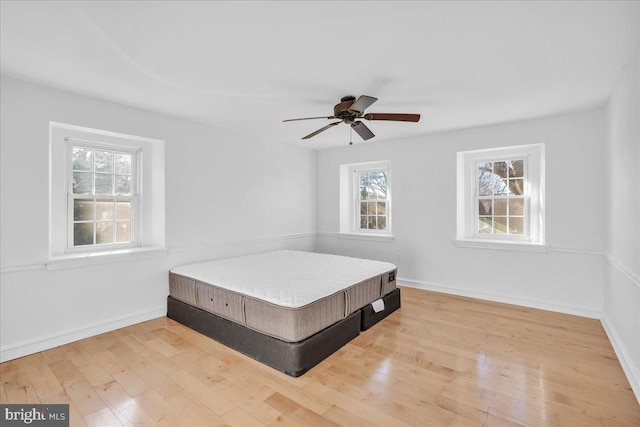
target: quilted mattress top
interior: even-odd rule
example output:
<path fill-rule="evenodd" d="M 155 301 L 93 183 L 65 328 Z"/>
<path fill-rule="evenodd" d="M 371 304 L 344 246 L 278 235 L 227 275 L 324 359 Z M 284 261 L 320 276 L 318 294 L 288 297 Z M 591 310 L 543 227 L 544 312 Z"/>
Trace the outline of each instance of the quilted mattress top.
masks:
<path fill-rule="evenodd" d="M 301 307 L 370 278 L 397 269 L 394 264 L 378 261 L 335 255 L 285 250 L 280 250 L 179 266 L 172 269 L 173 273 L 283 306 L 292 308 Z"/>

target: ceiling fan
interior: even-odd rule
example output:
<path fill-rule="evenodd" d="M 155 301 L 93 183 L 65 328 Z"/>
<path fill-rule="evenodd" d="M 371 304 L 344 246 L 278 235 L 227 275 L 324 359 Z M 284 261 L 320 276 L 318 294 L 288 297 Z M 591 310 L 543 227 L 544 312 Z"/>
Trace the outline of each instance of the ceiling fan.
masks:
<path fill-rule="evenodd" d="M 328 116 L 301 118 L 283 120 L 283 122 L 317 119 L 335 119 L 340 120 L 331 123 L 303 137 L 302 139 L 309 139 L 330 128 L 341 123 L 347 123 L 364 141 L 372 138 L 376 135 L 359 119 L 372 120 L 399 121 L 410 122 L 418 122 L 421 114 L 390 113 L 365 113 L 364 110 L 378 100 L 378 98 L 362 95 L 356 99 L 354 96 L 346 96 L 341 98 L 341 102 L 334 106 L 334 115 Z"/>

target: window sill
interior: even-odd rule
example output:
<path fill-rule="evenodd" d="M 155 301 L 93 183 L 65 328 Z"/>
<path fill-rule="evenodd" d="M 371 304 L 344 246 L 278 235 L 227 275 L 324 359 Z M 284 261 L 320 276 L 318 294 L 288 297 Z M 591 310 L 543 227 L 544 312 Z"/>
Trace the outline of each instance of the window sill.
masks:
<path fill-rule="evenodd" d="M 384 242 L 392 242 L 396 236 L 390 235 L 367 234 L 365 233 L 338 233 L 338 238 L 344 239 L 355 240 L 371 241 Z"/>
<path fill-rule="evenodd" d="M 546 253 L 548 249 L 546 245 L 535 243 L 516 241 L 512 242 L 504 241 L 479 240 L 479 239 L 470 240 L 464 239 L 458 239 L 454 241 L 455 246 L 467 248 L 486 249 L 510 251 L 532 252 L 537 253 Z"/>
<path fill-rule="evenodd" d="M 139 259 L 152 258 L 164 256 L 168 253 L 168 249 L 161 247 L 145 247 L 137 248 L 116 250 L 97 252 L 89 252 L 51 257 L 44 262 L 48 270 L 54 270 L 74 268 L 97 265 L 121 262 Z"/>

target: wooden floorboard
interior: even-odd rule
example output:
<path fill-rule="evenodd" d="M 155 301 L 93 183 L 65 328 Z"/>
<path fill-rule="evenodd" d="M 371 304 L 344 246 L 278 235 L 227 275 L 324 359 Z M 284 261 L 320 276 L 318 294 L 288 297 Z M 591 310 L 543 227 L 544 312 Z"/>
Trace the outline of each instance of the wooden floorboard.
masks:
<path fill-rule="evenodd" d="M 402 287 L 402 308 L 366 331 L 300 378 L 291 378 L 164 317 L 0 364 L 0 403 L 69 403 L 72 426 L 424 426 L 640 426 L 640 407 L 599 321 L 556 313 Z"/>

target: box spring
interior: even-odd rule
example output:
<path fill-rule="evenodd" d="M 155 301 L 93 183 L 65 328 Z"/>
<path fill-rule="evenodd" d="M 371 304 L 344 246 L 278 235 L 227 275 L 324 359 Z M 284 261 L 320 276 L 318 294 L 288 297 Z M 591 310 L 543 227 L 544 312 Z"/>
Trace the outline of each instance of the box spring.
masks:
<path fill-rule="evenodd" d="M 297 377 L 303 374 L 357 336 L 360 330 L 360 311 L 356 311 L 346 318 L 313 335 L 302 341 L 295 343 L 287 342 L 261 333 L 219 316 L 180 301 L 168 296 L 168 317 L 201 333 L 256 360 L 293 377 Z"/>
<path fill-rule="evenodd" d="M 170 296 L 168 298 L 168 317 L 231 348 L 292 377 L 299 377 L 359 335 L 360 331 L 369 328 L 396 310 L 400 307 L 400 290 L 396 289 L 384 296 L 385 310 L 376 314 L 370 305 L 351 314 L 346 318 L 299 342 L 287 342 L 264 334 L 227 319 L 178 300 Z"/>

